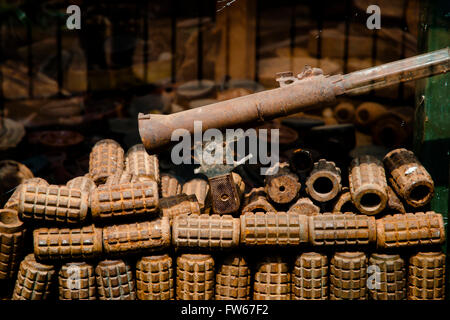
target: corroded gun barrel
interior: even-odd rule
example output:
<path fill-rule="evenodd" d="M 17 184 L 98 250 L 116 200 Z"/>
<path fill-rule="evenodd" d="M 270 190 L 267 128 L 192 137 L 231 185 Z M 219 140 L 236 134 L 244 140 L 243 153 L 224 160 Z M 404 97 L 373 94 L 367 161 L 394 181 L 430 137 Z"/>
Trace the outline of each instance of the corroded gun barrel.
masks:
<path fill-rule="evenodd" d="M 187 130 L 192 134 L 194 130 L 194 121 L 202 121 L 202 131 L 212 128 L 222 129 L 260 123 L 269 120 L 303 111 L 327 102 L 334 101 L 337 96 L 360 94 L 399 83 L 448 72 L 450 68 L 450 52 L 448 47 L 440 50 L 409 58 L 343 75 L 325 76 L 319 68 L 307 68 L 295 78 L 291 72 L 286 72 L 279 74 L 277 80 L 280 84 L 280 88 L 260 92 L 168 115 L 139 114 L 139 130 L 142 141 L 146 149 L 151 153 L 161 150 L 171 143 L 172 132 L 178 128 Z"/>

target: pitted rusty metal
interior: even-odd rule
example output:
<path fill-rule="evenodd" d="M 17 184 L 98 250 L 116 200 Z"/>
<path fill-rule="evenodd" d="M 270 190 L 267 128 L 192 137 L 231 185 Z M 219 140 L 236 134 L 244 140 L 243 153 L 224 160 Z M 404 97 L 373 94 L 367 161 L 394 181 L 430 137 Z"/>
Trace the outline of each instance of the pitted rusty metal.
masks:
<path fill-rule="evenodd" d="M 214 270 L 215 263 L 211 255 L 203 254 L 182 254 L 177 259 L 176 296 L 178 300 L 213 300 L 214 296 L 215 283 Z"/>
<path fill-rule="evenodd" d="M 210 190 L 209 184 L 207 180 L 200 178 L 195 178 L 186 182 L 185 182 L 182 189 L 182 193 L 189 195 L 195 195 L 199 204 L 201 210 L 203 211 L 210 206 L 210 194 L 209 190 Z"/>
<path fill-rule="evenodd" d="M 367 300 L 367 256 L 362 252 L 336 252 L 331 260 L 330 269 L 330 300 Z"/>
<path fill-rule="evenodd" d="M 75 178 L 71 180 L 66 183 L 66 186 L 70 188 L 79 189 L 84 192 L 88 192 L 89 193 L 93 191 L 96 187 L 96 185 L 94 181 L 90 178 L 86 176 L 81 176 Z"/>
<path fill-rule="evenodd" d="M 216 276 L 215 299 L 218 300 L 249 300 L 251 287 L 251 270 L 244 256 L 237 254 L 231 254 L 224 259 L 218 266 Z"/>
<path fill-rule="evenodd" d="M 141 144 L 137 144 L 132 147 L 127 151 L 125 163 L 125 170 L 131 174 L 138 177 L 146 177 L 154 180 L 159 183 L 160 182 L 159 163 L 158 157 L 155 155 L 150 155 L 146 152 L 145 147 Z"/>
<path fill-rule="evenodd" d="M 59 286 L 59 300 L 96 300 L 96 281 L 94 268 L 92 265 L 85 262 L 70 262 L 63 265 L 62 266 L 59 272 L 58 280 Z"/>
<path fill-rule="evenodd" d="M 289 265 L 286 259 L 279 256 L 269 256 L 258 262 L 254 277 L 253 300 L 291 300 L 291 274 Z"/>
<path fill-rule="evenodd" d="M 136 288 L 137 298 L 140 300 L 174 300 L 174 286 L 172 258 L 167 254 L 162 255 L 157 255 L 145 256 L 138 260 L 136 267 Z"/>
<path fill-rule="evenodd" d="M 161 197 L 165 198 L 181 194 L 182 187 L 180 183 L 178 178 L 173 175 L 167 173 L 163 173 L 162 175 L 161 173 L 161 181 L 160 185 L 161 191 Z"/>
<path fill-rule="evenodd" d="M 293 300 L 328 300 L 328 259 L 325 254 L 313 252 L 305 252 L 297 257 L 292 275 L 292 296 Z"/>
<path fill-rule="evenodd" d="M 20 258 L 23 252 L 25 241 L 25 233 L 26 231 L 24 223 L 19 220 L 17 211 L 10 209 L 0 209 L 0 280 L 10 279 L 14 274 L 18 265 L 20 262 Z"/>
<path fill-rule="evenodd" d="M 45 179 L 34 177 L 36 178 L 31 178 L 24 181 L 18 186 L 16 188 L 11 196 L 5 204 L 3 208 L 8 209 L 18 210 L 19 202 L 20 189 L 22 185 L 26 183 L 30 184 L 43 185 L 48 185 L 48 183 Z"/>
<path fill-rule="evenodd" d="M 333 212 L 336 213 L 343 212 L 347 212 L 358 213 L 357 209 L 353 203 L 351 196 L 350 191 L 348 187 L 343 187 L 342 190 L 341 194 L 338 196 L 336 201 L 333 207 Z"/>
<path fill-rule="evenodd" d="M 408 300 L 445 300 L 445 264 L 446 257 L 444 253 L 438 252 L 420 252 L 410 257 L 409 262 L 408 296 Z"/>
<path fill-rule="evenodd" d="M 99 295 L 99 300 L 135 300 L 136 298 L 135 285 L 132 268 L 128 263 L 121 260 L 104 260 L 99 263 L 95 269 L 98 295 Z"/>
<path fill-rule="evenodd" d="M 187 195 L 183 193 L 178 195 L 160 199 L 160 209 L 163 217 L 168 217 L 172 221 L 176 217 L 180 215 L 200 214 L 201 212 L 200 207 L 195 194 Z"/>
<path fill-rule="evenodd" d="M 397 195 L 389 185 L 388 187 L 388 194 L 387 209 L 392 213 L 399 213 L 403 214 L 406 213 L 405 207 Z"/>
<path fill-rule="evenodd" d="M 406 285 L 407 281 L 405 263 L 399 254 L 385 254 L 373 253 L 369 260 L 369 266 L 374 266 L 371 268 L 378 268 L 377 277 L 371 281 L 368 281 L 373 285 L 368 288 L 371 299 L 376 300 L 406 300 Z"/>
<path fill-rule="evenodd" d="M 89 169 L 89 173 L 91 177 L 97 185 L 105 183 L 107 177 L 114 174 L 118 172 L 122 172 L 124 167 L 124 151 L 120 145 L 116 141 L 109 139 L 105 139 L 97 142 L 94 146 L 90 154 Z"/>
<path fill-rule="evenodd" d="M 259 187 L 261 188 L 256 188 L 252 189 L 249 193 L 244 196 L 244 202 L 243 206 L 242 213 L 249 212 L 276 212 L 275 208 L 268 202 L 265 191 L 264 187 Z"/>
<path fill-rule="evenodd" d="M 308 216 L 318 215 L 320 212 L 320 208 L 313 203 L 309 198 L 305 197 L 298 199 L 289 209 L 288 213 L 296 212 Z"/>
<path fill-rule="evenodd" d="M 268 175 L 265 180 L 265 190 L 268 197 L 274 202 L 278 204 L 286 204 L 291 202 L 295 200 L 298 196 L 301 186 L 298 176 L 291 171 L 288 163 L 280 163 L 278 172 L 272 175 Z"/>
<path fill-rule="evenodd" d="M 315 200 L 321 202 L 326 202 L 332 200 L 340 193 L 341 189 L 341 170 L 336 166 L 334 162 L 328 161 L 324 159 L 320 159 L 318 162 L 314 163 L 314 166 L 306 182 L 306 192 Z"/>

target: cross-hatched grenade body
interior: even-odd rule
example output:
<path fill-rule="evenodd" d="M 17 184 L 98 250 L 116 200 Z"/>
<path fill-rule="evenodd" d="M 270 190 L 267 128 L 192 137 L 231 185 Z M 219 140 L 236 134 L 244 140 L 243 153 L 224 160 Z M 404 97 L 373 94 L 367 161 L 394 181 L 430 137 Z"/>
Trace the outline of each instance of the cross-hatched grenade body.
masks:
<path fill-rule="evenodd" d="M 154 180 L 159 183 L 160 182 L 159 163 L 157 156 L 148 154 L 143 145 L 141 144 L 137 144 L 132 147 L 127 151 L 125 163 L 125 170 L 135 176 L 140 177 L 146 177 Z"/>
<path fill-rule="evenodd" d="M 29 184 L 28 183 L 21 186 L 20 190 L 18 211 L 21 219 L 31 221 L 39 221 L 52 222 L 64 225 L 75 225 L 83 223 L 86 219 L 89 205 L 89 193 L 81 191 L 80 189 L 70 188 L 65 186 L 49 185 L 38 185 L 33 183 Z"/>
<path fill-rule="evenodd" d="M 372 268 L 368 272 L 369 276 L 374 275 L 372 280 L 368 279 L 368 288 L 371 299 L 376 300 L 406 300 L 406 270 L 404 260 L 397 254 L 385 254 L 373 253 L 369 260 L 369 268 Z"/>
<path fill-rule="evenodd" d="M 323 214 L 309 217 L 309 239 L 311 244 L 316 246 L 339 245 L 368 245 L 376 242 L 376 222 L 374 217 L 362 215 L 358 215 L 351 213 L 325 213 Z"/>
<path fill-rule="evenodd" d="M 177 258 L 177 270 L 176 295 L 178 300 L 212 300 L 214 297 L 215 278 L 214 273 L 214 260 L 210 255 L 200 254 L 183 254 Z"/>
<path fill-rule="evenodd" d="M 210 188 L 207 180 L 199 178 L 195 178 L 188 181 L 183 184 L 182 193 L 189 195 L 195 195 L 199 204 L 201 210 L 203 210 L 210 205 L 209 200 L 209 194 L 210 196 L 209 190 Z"/>
<path fill-rule="evenodd" d="M 267 257 L 258 263 L 254 277 L 253 300 L 290 300 L 291 296 L 291 275 L 289 265 L 283 258 L 276 256 L 270 256 L 272 257 Z"/>
<path fill-rule="evenodd" d="M 328 260 L 326 255 L 314 252 L 308 252 L 300 255 L 296 259 L 292 276 L 292 298 L 295 300 L 328 300 Z"/>
<path fill-rule="evenodd" d="M 308 216 L 295 212 L 291 213 L 281 212 L 269 212 L 265 213 L 259 212 L 256 213 L 248 212 L 240 216 L 241 228 L 241 244 L 248 246 L 253 246 L 292 245 L 296 245 L 308 243 Z"/>
<path fill-rule="evenodd" d="M 22 185 L 27 183 L 31 184 L 42 185 L 48 185 L 48 183 L 45 179 L 35 177 L 35 178 L 26 179 L 23 183 L 16 187 L 16 188 L 11 196 L 5 204 L 3 209 L 11 209 L 18 210 L 19 202 L 19 198 L 21 190 L 20 189 Z"/>
<path fill-rule="evenodd" d="M 184 194 L 178 195 L 160 199 L 160 211 L 162 212 L 162 216 L 167 217 L 171 220 L 176 217 L 180 215 L 187 214 L 187 215 L 194 214 L 200 214 L 201 212 L 200 207 L 195 194 L 188 195 Z"/>
<path fill-rule="evenodd" d="M 103 185 L 98 187 L 91 195 L 91 210 L 93 219 L 100 221 L 112 221 L 134 217 L 155 216 L 158 211 L 159 202 L 158 187 L 156 181 L 148 181 L 144 182 L 132 182 L 115 185 Z"/>
<path fill-rule="evenodd" d="M 211 215 L 205 214 L 199 215 L 182 215 L 175 218 L 172 225 L 172 243 L 177 248 L 185 247 L 194 248 L 206 248 L 217 249 L 237 247 L 239 245 L 240 227 L 239 220 L 238 218 L 234 218 L 230 215 L 219 215 L 215 214 Z"/>
<path fill-rule="evenodd" d="M 23 260 L 20 265 L 16 280 L 12 298 L 14 300 L 45 300 L 49 297 L 55 274 L 54 266 L 42 264 L 36 261 L 33 254 L 29 254 Z"/>
<path fill-rule="evenodd" d="M 181 194 L 182 189 L 179 181 L 178 178 L 170 174 L 164 173 L 161 176 L 161 181 L 160 185 L 161 189 L 161 197 L 169 197 Z"/>
<path fill-rule="evenodd" d="M 99 263 L 95 269 L 99 300 L 136 300 L 135 286 L 132 269 L 129 264 L 121 260 L 104 260 Z"/>
<path fill-rule="evenodd" d="M 40 260 L 80 260 L 97 258 L 102 252 L 102 229 L 92 225 L 87 227 L 69 229 L 67 228 L 62 229 L 54 228 L 42 228 L 34 230 L 33 235 L 35 257 Z"/>
<path fill-rule="evenodd" d="M 389 215 L 377 220 L 377 246 L 380 248 L 385 248 L 408 247 L 428 245 L 438 245 L 444 243 L 446 237 L 444 223 L 442 215 L 431 211 L 425 213 L 423 212 Z"/>
<path fill-rule="evenodd" d="M 217 268 L 216 278 L 215 299 L 218 300 L 247 300 L 250 298 L 251 282 L 251 271 L 244 257 L 238 254 L 231 254 L 225 258 L 223 262 Z"/>
<path fill-rule="evenodd" d="M 82 191 L 90 193 L 91 192 L 96 188 L 96 184 L 95 183 L 90 177 L 86 176 L 81 176 L 74 178 L 66 183 L 66 186 L 70 188 L 78 189 Z"/>
<path fill-rule="evenodd" d="M 0 209 L 0 280 L 10 279 L 14 274 L 19 263 L 23 249 L 25 240 L 25 234 L 26 230 L 23 222 L 19 220 L 17 211 L 10 209 Z"/>
<path fill-rule="evenodd" d="M 136 264 L 136 280 L 137 298 L 140 300 L 174 300 L 174 289 L 173 270 L 172 259 L 169 255 L 165 254 L 163 255 L 155 255 L 142 257 Z"/>
<path fill-rule="evenodd" d="M 59 300 L 96 300 L 96 281 L 94 268 L 92 265 L 85 262 L 71 262 L 63 265 L 60 270 L 58 279 L 59 287 Z"/>
<path fill-rule="evenodd" d="M 445 300 L 445 254 L 438 252 L 420 252 L 415 255 L 411 256 L 409 262 L 408 289 L 408 300 Z"/>
<path fill-rule="evenodd" d="M 340 168 L 336 167 L 335 162 L 329 162 L 324 159 L 320 159 L 318 162 L 314 163 L 313 169 L 310 174 L 306 181 L 306 192 L 315 200 L 319 202 L 325 202 L 329 201 L 333 199 L 338 195 L 341 190 L 341 172 Z"/>
<path fill-rule="evenodd" d="M 331 260 L 330 269 L 330 300 L 367 300 L 367 289 L 366 285 L 367 277 L 367 256 L 362 252 L 336 252 Z"/>
<path fill-rule="evenodd" d="M 90 154 L 89 167 L 89 173 L 91 177 L 97 185 L 101 184 L 105 182 L 107 177 L 112 175 L 118 172 L 122 172 L 124 165 L 124 151 L 121 147 L 116 141 L 109 139 L 105 139 L 97 142 L 94 146 Z"/>

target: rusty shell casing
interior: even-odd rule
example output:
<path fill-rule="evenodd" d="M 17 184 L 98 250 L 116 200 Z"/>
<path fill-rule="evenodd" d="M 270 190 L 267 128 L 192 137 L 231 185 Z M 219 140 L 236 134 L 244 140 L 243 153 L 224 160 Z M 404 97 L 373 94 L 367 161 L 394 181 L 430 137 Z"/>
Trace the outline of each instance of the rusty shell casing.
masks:
<path fill-rule="evenodd" d="M 80 260 L 96 258 L 102 254 L 102 228 L 97 228 L 92 225 L 80 228 L 69 229 L 67 228 L 62 229 L 52 228 L 42 228 L 34 230 L 33 234 L 34 248 L 34 254 L 38 260 Z"/>
<path fill-rule="evenodd" d="M 353 123 L 355 115 L 355 108 L 353 104 L 348 102 L 340 102 L 334 109 L 334 116 L 338 123 Z"/>
<path fill-rule="evenodd" d="M 90 178 L 86 176 L 80 176 L 75 178 L 74 178 L 66 183 L 66 186 L 69 188 L 78 189 L 84 192 L 86 192 L 90 194 L 94 189 L 95 191 L 96 186 L 95 182 Z"/>
<path fill-rule="evenodd" d="M 86 219 L 89 206 L 89 194 L 78 189 L 73 189 L 65 186 L 49 185 L 24 184 L 20 190 L 18 211 L 20 219 L 24 221 L 40 221 L 51 222 L 66 225 L 75 225 L 83 223 Z"/>
<path fill-rule="evenodd" d="M 37 262 L 33 254 L 29 254 L 24 259 L 20 264 L 20 265 L 12 297 L 12 300 L 45 300 L 49 297 L 54 280 L 55 272 L 54 266 L 50 265 L 47 265 Z"/>
<path fill-rule="evenodd" d="M 230 215 L 215 215 L 202 214 L 200 215 L 183 215 L 175 217 L 172 224 L 172 244 L 177 248 L 187 247 L 192 248 L 199 248 L 222 249 L 235 247 L 239 245 L 240 229 L 240 225 L 239 218 L 234 218 Z"/>
<path fill-rule="evenodd" d="M 177 258 L 177 267 L 176 294 L 177 300 L 212 300 L 214 297 L 215 279 L 214 272 L 214 261 L 212 257 L 206 254 L 183 254 Z"/>
<path fill-rule="evenodd" d="M 388 186 L 388 199 L 386 207 L 389 211 L 390 212 L 405 214 L 406 212 L 404 205 L 390 186 Z"/>
<path fill-rule="evenodd" d="M 377 231 L 376 226 L 376 221 L 374 217 L 353 214 L 351 213 L 325 213 L 323 214 L 309 217 L 309 239 L 311 244 L 316 246 L 339 245 L 368 245 L 376 242 Z"/>
<path fill-rule="evenodd" d="M 332 258 L 330 265 L 330 300 L 367 300 L 367 289 L 366 285 L 367 277 L 367 256 L 362 252 L 336 252 Z"/>
<path fill-rule="evenodd" d="M 277 212 L 257 213 L 247 212 L 240 216 L 241 230 L 241 237 L 240 241 L 242 245 L 251 246 L 296 246 L 296 245 L 308 243 L 308 217 L 302 214 L 296 213 Z"/>
<path fill-rule="evenodd" d="M 139 259 L 136 265 L 136 293 L 139 300 L 174 300 L 174 289 L 173 270 L 172 259 L 169 255 L 165 254 L 163 255 L 158 255 L 146 256 Z"/>
<path fill-rule="evenodd" d="M 343 187 L 342 190 L 341 194 L 338 196 L 336 201 L 333 207 L 333 213 L 347 212 L 358 213 L 357 209 L 353 203 L 350 192 L 348 187 Z"/>
<path fill-rule="evenodd" d="M 445 254 L 438 252 L 420 252 L 415 255 L 411 256 L 409 260 L 408 287 L 408 300 L 445 300 Z"/>
<path fill-rule="evenodd" d="M 364 155 L 353 160 L 350 167 L 349 180 L 350 193 L 354 204 L 361 213 L 368 215 L 374 215 L 382 211 L 386 206 L 388 196 L 387 183 L 384 169 L 381 161 L 372 156 Z"/>
<path fill-rule="evenodd" d="M 204 209 L 210 206 L 210 201 L 209 192 L 210 188 L 207 180 L 199 178 L 195 178 L 188 181 L 183 184 L 182 193 L 189 195 L 195 195 L 199 204 L 201 210 L 204 211 Z"/>
<path fill-rule="evenodd" d="M 306 181 L 306 192 L 315 200 L 321 202 L 326 202 L 334 199 L 338 195 L 341 190 L 341 170 L 336 166 L 334 162 L 330 162 L 323 159 L 320 159 L 318 162 L 314 163 L 314 167 Z"/>
<path fill-rule="evenodd" d="M 238 254 L 232 254 L 226 257 L 222 263 L 218 266 L 216 276 L 215 299 L 218 300 L 249 300 L 251 287 L 251 271 L 245 258 Z"/>
<path fill-rule="evenodd" d="M 374 300 L 406 300 L 406 270 L 404 260 L 397 254 L 385 254 L 373 253 L 369 259 L 368 270 L 368 275 L 375 275 L 374 279 L 368 279 L 368 283 L 372 284 L 368 288 L 370 298 Z"/>
<path fill-rule="evenodd" d="M 97 289 L 99 300 L 136 300 L 135 284 L 132 270 L 129 264 L 121 260 L 103 260 L 95 267 Z"/>
<path fill-rule="evenodd" d="M 254 277 L 253 300 L 290 300 L 291 296 L 291 275 L 289 265 L 282 257 L 276 256 L 271 256 L 265 258 L 257 264 L 256 271 Z"/>
<path fill-rule="evenodd" d="M 19 198 L 21 190 L 20 189 L 22 185 L 26 183 L 30 184 L 43 185 L 49 185 L 47 181 L 41 178 L 34 177 L 36 178 L 33 178 L 27 179 L 18 186 L 16 188 L 11 196 L 5 204 L 3 209 L 9 209 L 18 210 L 19 202 Z"/>
<path fill-rule="evenodd" d="M 154 181 L 148 181 L 144 182 L 133 182 L 116 185 L 103 185 L 98 187 L 90 196 L 91 212 L 94 220 L 104 221 L 108 221 L 138 217 L 153 216 L 158 213 L 159 200 L 157 183 Z"/>
<path fill-rule="evenodd" d="M 0 280 L 10 279 L 13 276 L 20 261 L 23 250 L 25 239 L 25 234 L 26 230 L 24 224 L 19 220 L 17 211 L 10 209 L 0 209 Z"/>
<path fill-rule="evenodd" d="M 276 174 L 267 176 L 265 180 L 265 190 L 268 197 L 274 202 L 278 204 L 286 204 L 291 202 L 296 199 L 301 188 L 301 184 L 297 175 L 290 171 L 288 163 L 281 163 L 278 171 Z"/>
<path fill-rule="evenodd" d="M 308 216 L 318 215 L 320 212 L 320 208 L 313 203 L 309 198 L 305 197 L 298 199 L 289 209 L 288 213 L 292 213 L 294 212 Z"/>
<path fill-rule="evenodd" d="M 445 229 L 442 215 L 431 211 L 427 212 L 423 212 L 389 215 L 377 220 L 377 247 L 382 248 L 409 247 L 427 245 L 438 245 L 444 243 L 445 239 Z"/>
<path fill-rule="evenodd" d="M 146 177 L 154 180 L 159 183 L 160 182 L 159 161 L 157 155 L 149 155 L 142 144 L 137 144 L 132 147 L 127 151 L 125 163 L 125 170 L 131 174 L 138 177 Z"/>
<path fill-rule="evenodd" d="M 228 173 L 208 178 L 210 189 L 212 211 L 216 214 L 229 214 L 234 213 L 238 211 L 240 207 L 240 193 L 238 188 L 235 183 L 235 180 L 232 173 Z"/>
<path fill-rule="evenodd" d="M 328 300 L 328 261 L 327 256 L 321 253 L 311 252 L 307 252 L 298 256 L 295 262 L 294 269 L 292 275 L 292 296 L 293 300 Z"/>
<path fill-rule="evenodd" d="M 96 300 L 96 280 L 94 267 L 86 262 L 72 262 L 63 264 L 59 272 L 58 280 L 59 286 L 59 300 Z"/>
<path fill-rule="evenodd" d="M 264 187 L 254 188 L 248 193 L 244 195 L 243 206 L 242 212 L 276 212 L 275 208 L 267 201 L 266 195 Z"/>
<path fill-rule="evenodd" d="M 187 195 L 183 193 L 178 195 L 165 198 L 161 198 L 159 204 L 161 213 L 163 217 L 167 217 L 171 220 L 180 215 L 187 214 L 185 215 L 196 214 L 201 214 L 200 207 L 195 194 Z"/>
<path fill-rule="evenodd" d="M 143 253 L 161 250 L 170 246 L 170 240 L 171 239 L 169 218 L 164 217 L 149 221 L 126 224 L 106 226 L 103 230 L 103 249 L 106 254 L 113 255 L 121 255 L 139 253 Z"/>
<path fill-rule="evenodd" d="M 386 168 L 390 175 L 389 181 L 398 195 L 410 205 L 414 207 L 421 207 L 428 203 L 432 198 L 434 194 L 434 183 L 431 176 L 411 151 L 402 148 L 400 149 L 396 149 L 386 154 L 383 161 Z"/>
<path fill-rule="evenodd" d="M 97 142 L 94 146 L 90 154 L 89 165 L 89 172 L 90 176 L 94 181 L 97 185 L 105 183 L 107 177 L 112 175 L 118 172 L 122 172 L 124 168 L 124 151 L 120 145 L 116 141 L 109 139 L 105 139 Z"/>
<path fill-rule="evenodd" d="M 181 185 L 177 177 L 174 176 L 170 174 L 164 173 L 162 174 L 161 175 L 161 181 L 160 185 L 161 189 L 161 197 L 167 197 L 174 196 L 180 194 L 181 194 Z"/>

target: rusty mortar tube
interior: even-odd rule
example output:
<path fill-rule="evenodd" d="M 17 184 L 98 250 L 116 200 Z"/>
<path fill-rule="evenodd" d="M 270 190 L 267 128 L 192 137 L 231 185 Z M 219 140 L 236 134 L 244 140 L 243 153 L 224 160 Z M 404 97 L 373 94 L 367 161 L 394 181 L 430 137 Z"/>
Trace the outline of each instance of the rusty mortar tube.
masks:
<path fill-rule="evenodd" d="M 144 145 L 148 152 L 153 153 L 163 150 L 172 143 L 171 138 L 173 131 L 177 129 L 185 129 L 192 135 L 194 131 L 194 121 L 202 121 L 202 131 L 212 128 L 221 129 L 261 123 L 265 121 L 292 114 L 316 107 L 324 103 L 334 101 L 336 96 L 344 95 L 362 94 L 376 88 L 381 88 L 399 83 L 448 72 L 450 68 L 450 51 L 448 47 L 440 50 L 343 75 L 324 76 L 322 70 L 315 68 L 307 68 L 295 78 L 291 72 L 280 73 L 277 80 L 280 84 L 280 88 L 260 92 L 168 115 L 138 114 L 140 136 Z"/>

